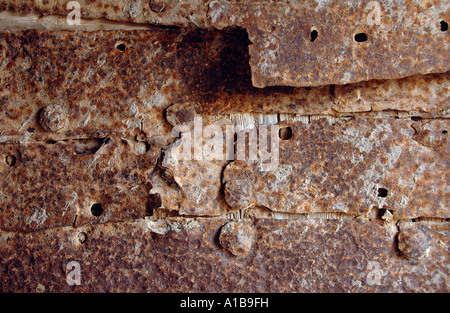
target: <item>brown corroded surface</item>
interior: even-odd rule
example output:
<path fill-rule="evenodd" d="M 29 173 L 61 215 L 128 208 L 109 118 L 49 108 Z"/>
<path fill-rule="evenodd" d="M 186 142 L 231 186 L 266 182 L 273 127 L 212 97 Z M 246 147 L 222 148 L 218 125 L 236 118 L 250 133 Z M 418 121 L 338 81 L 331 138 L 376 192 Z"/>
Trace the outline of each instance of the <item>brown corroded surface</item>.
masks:
<path fill-rule="evenodd" d="M 84 20 L 81 26 L 66 26 L 65 17 L 70 11 L 62 1 L 1 1 L 0 11 L 34 14 L 10 24 L 18 15 L 0 15 L 0 49 L 0 292 L 103 292 L 108 291 L 161 292 L 448 292 L 449 178 L 448 108 L 449 104 L 448 32 L 440 24 L 448 19 L 448 1 L 381 3 L 381 25 L 365 25 L 368 0 L 355 3 L 340 1 L 173 1 L 157 0 L 79 1 Z M 260 161 L 233 160 L 231 151 L 264 125 L 279 125 L 280 163 L 262 172 Z M 227 159 L 195 158 L 195 150 L 208 144 L 208 125 L 223 131 Z M 191 159 L 176 160 L 176 149 L 187 143 L 190 132 L 198 135 Z M 70 285 L 67 279 L 71 260 L 81 264 L 81 285 Z M 367 42 L 354 42 L 355 32 L 367 33 Z M 204 126 L 196 130 L 194 120 L 201 118 Z M 176 28 L 134 23 L 181 26 Z M 315 41 L 310 37 L 312 30 L 318 31 Z"/>
<path fill-rule="evenodd" d="M 4 230 L 26 232 L 49 228 L 132 219 L 143 217 L 148 214 L 147 209 L 151 185 L 147 175 L 156 165 L 154 156 L 150 153 L 143 155 L 134 151 L 127 142 L 116 138 L 107 139 L 70 140 L 53 144 L 34 143 L 21 145 L 17 144 L 0 145 L 0 156 L 14 156 L 14 163 L 0 162 L 0 174 L 3 178 L 0 183 L 1 190 L 0 199 L 0 228 Z M 92 205 L 99 203 L 103 209 L 101 215 L 95 216 L 90 212 Z"/>
<path fill-rule="evenodd" d="M 441 27 L 441 22 L 448 23 L 450 18 L 448 11 L 449 0 L 393 2 L 375 2 L 368 0 L 355 2 L 341 1 L 323 1 L 309 0 L 300 2 L 259 0 L 261 1 L 197 0 L 174 1 L 158 0 L 149 1 L 135 0 L 124 0 L 90 1 L 80 0 L 81 17 L 91 19 L 103 18 L 114 21 L 157 24 L 161 25 L 224 29 L 228 27 L 237 27 L 245 28 L 252 43 L 250 50 L 253 86 L 260 87 L 280 85 L 293 86 L 314 86 L 330 84 L 345 84 L 376 79 L 393 79 L 412 75 L 444 72 L 449 70 L 448 30 Z M 34 2 L 5 0 L 0 5 L 0 11 L 7 10 L 11 12 L 66 16 L 72 11 L 59 1 Z M 356 34 L 364 34 L 367 39 L 363 42 L 356 42 Z"/>
<path fill-rule="evenodd" d="M 408 292 L 420 290 L 426 292 L 448 292 L 448 236 L 438 231 L 430 231 L 430 246 L 425 256 L 420 260 L 410 260 L 399 253 L 395 245 L 395 229 L 370 222 L 334 220 L 282 220 L 264 219 L 255 221 L 255 243 L 247 258 L 236 257 L 220 247 L 216 239 L 221 227 L 231 221 L 227 219 L 200 219 L 194 220 L 166 219 L 164 228 L 170 228 L 165 235 L 154 232 L 155 226 L 147 220 L 80 227 L 76 229 L 70 227 L 25 234 L 1 232 L 0 239 L 0 265 L 2 271 L 0 286 L 1 291 L 52 292 L 58 291 L 71 292 L 283 292 Z M 69 285 L 66 280 L 69 271 L 66 267 L 70 261 L 79 261 L 81 273 L 81 285 Z M 86 233 L 88 239 L 81 245 L 77 240 L 79 231 Z"/>
<path fill-rule="evenodd" d="M 379 2 L 380 19 L 372 23 L 373 9 L 368 8 L 369 0 L 355 2 L 345 1 L 322 1 L 310 0 L 298 2 L 284 1 L 242 1 L 234 2 L 223 0 L 211 2 L 208 13 L 213 25 L 219 28 L 236 25 L 246 29 L 252 42 L 250 49 L 253 85 L 257 87 L 280 85 L 299 86 L 313 86 L 329 84 L 345 84 L 374 79 L 391 79 L 417 74 L 444 72 L 449 70 L 449 32 L 441 29 L 440 22 L 448 22 L 450 17 L 448 12 L 448 0 L 394 2 Z M 354 37 L 358 34 L 365 34 L 367 40 L 359 43 Z M 318 35 L 314 40 L 312 36 L 313 31 Z"/>
<path fill-rule="evenodd" d="M 350 109 L 354 112 L 367 112 L 389 110 L 396 110 L 407 112 L 412 115 L 427 113 L 431 116 L 448 116 L 449 112 L 450 94 L 449 73 L 441 74 L 419 75 L 401 79 L 361 82 L 356 84 L 342 85 L 335 86 L 332 108 L 338 112 L 345 112 Z"/>
<path fill-rule="evenodd" d="M 247 255 L 251 250 L 255 240 L 255 231 L 253 226 L 251 222 L 239 221 L 235 222 L 233 221 L 226 224 L 221 228 L 219 236 L 219 241 L 222 247 L 226 249 L 234 255 L 237 256 Z"/>
<path fill-rule="evenodd" d="M 424 123 L 395 119 L 378 119 L 358 117 L 351 120 L 341 120 L 331 123 L 325 119 L 316 120 L 306 125 L 298 122 L 287 124 L 292 130 L 292 138 L 280 141 L 279 164 L 274 171 L 262 172 L 260 161 L 235 161 L 227 166 L 224 172 L 225 198 L 232 208 L 244 209 L 250 206 L 263 206 L 275 212 L 302 213 L 325 212 L 338 212 L 357 215 L 367 213 L 373 206 L 393 210 L 395 218 L 402 219 L 423 216 L 449 218 L 448 207 L 448 162 L 445 155 L 449 154 L 448 135 L 447 130 L 449 125 L 447 121 Z M 434 132 L 427 130 L 428 137 L 435 145 L 425 145 L 415 138 L 421 134 L 415 128 L 433 128 Z"/>
<path fill-rule="evenodd" d="M 398 239 L 398 247 L 402 254 L 410 258 L 418 259 L 423 257 L 429 247 L 430 241 L 430 237 L 426 228 L 425 227 L 423 231 L 421 228 L 412 228 L 405 230 L 399 232 Z"/>
<path fill-rule="evenodd" d="M 161 40 L 173 41 L 180 33 L 168 30 L 146 33 L 117 31 L 108 33 L 99 32 L 95 34 L 89 33 L 28 31 L 16 34 L 0 33 L 0 41 L 3 54 L 2 63 L 0 95 L 2 122 L 0 126 L 1 141 L 52 140 L 71 138 L 103 137 L 115 135 L 124 137 L 135 136 L 135 131 L 144 131 L 149 138 L 167 135 L 169 130 L 163 118 L 163 111 L 170 103 L 171 92 L 177 84 L 170 83 L 176 76 L 172 66 L 176 63 L 175 48 Z M 57 107 L 59 112 L 64 114 L 64 127 L 50 125 L 49 118 L 57 116 L 48 114 L 48 106 Z M 115 48 L 120 43 L 124 44 L 125 52 Z"/>
<path fill-rule="evenodd" d="M 80 5 L 81 17 L 87 19 L 98 19 L 102 18 L 113 21 L 140 23 L 147 23 L 172 26 L 191 26 L 206 27 L 207 23 L 207 7 L 208 0 L 194 0 L 182 1 L 160 0 L 77 0 Z M 50 0 L 46 1 L 10 0 L 3 0 L 0 4 L 0 11 L 6 10 L 16 13 L 37 13 L 43 15 L 56 15 L 67 16 L 75 7 L 68 7 L 68 1 Z"/>
<path fill-rule="evenodd" d="M 89 33 L 28 31 L 11 34 L 3 32 L 0 36 L 2 63 L 0 97 L 2 103 L 0 133 L 0 141 L 55 140 L 75 137 L 134 136 L 133 130 L 142 130 L 150 138 L 165 136 L 170 129 L 165 119 L 164 109 L 173 105 L 167 112 L 167 120 L 173 124 L 186 123 L 195 113 L 208 116 L 244 113 L 312 115 L 352 112 L 393 110 L 408 111 L 411 115 L 428 116 L 446 116 L 448 109 L 448 74 L 435 75 L 383 82 L 373 82 L 343 87 L 297 88 L 271 88 L 263 90 L 252 87 L 250 81 L 250 72 L 245 54 L 248 43 L 242 33 L 228 33 L 196 31 L 154 30 L 150 32 L 129 32 L 121 31 Z M 59 107 L 65 113 L 66 125 L 56 133 L 45 131 L 46 122 L 39 121 L 48 105 Z M 125 52 L 115 48 L 120 43 L 124 44 Z M 204 63 L 205 57 L 211 63 Z"/>

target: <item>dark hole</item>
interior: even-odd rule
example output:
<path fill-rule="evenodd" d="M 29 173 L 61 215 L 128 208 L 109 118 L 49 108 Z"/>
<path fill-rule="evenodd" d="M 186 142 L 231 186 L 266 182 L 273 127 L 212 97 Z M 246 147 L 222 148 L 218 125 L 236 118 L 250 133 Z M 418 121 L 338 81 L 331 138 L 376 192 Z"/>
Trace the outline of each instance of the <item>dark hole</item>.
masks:
<path fill-rule="evenodd" d="M 123 52 L 123 50 L 124 52 L 126 48 L 125 44 L 121 43 L 117 45 L 116 44 L 116 49 L 117 49 Z"/>
<path fill-rule="evenodd" d="M 288 126 L 289 127 L 286 127 L 280 128 L 279 132 L 279 136 L 282 140 L 286 140 L 291 139 L 293 134 L 292 133 L 292 128 Z"/>
<path fill-rule="evenodd" d="M 75 149 L 74 153 L 77 155 L 90 155 L 94 154 L 100 149 L 104 142 L 104 138 L 93 138 L 91 139 L 81 140 L 77 140 L 77 141 L 75 145 Z"/>
<path fill-rule="evenodd" d="M 447 134 L 447 130 L 442 130 L 442 134 Z"/>
<path fill-rule="evenodd" d="M 440 28 L 442 32 L 443 30 L 443 32 L 448 30 L 448 23 L 444 22 L 446 21 L 441 21 L 440 24 Z"/>
<path fill-rule="evenodd" d="M 387 211 L 391 213 L 392 215 L 393 211 L 392 210 L 384 209 L 379 209 L 378 214 L 378 218 L 382 218 L 382 217 Z"/>
<path fill-rule="evenodd" d="M 356 42 L 364 42 L 368 40 L 366 39 L 368 39 L 366 34 L 364 33 L 359 33 L 355 35 L 354 38 Z"/>
<path fill-rule="evenodd" d="M 5 163 L 10 166 L 14 166 L 16 163 L 16 157 L 13 155 L 7 155 L 5 158 Z"/>
<path fill-rule="evenodd" d="M 95 204 L 93 204 L 91 208 L 91 212 L 94 216 L 98 217 L 99 216 L 103 213 L 103 209 L 101 205 L 102 204 L 97 203 Z"/>
<path fill-rule="evenodd" d="M 315 30 L 313 30 L 312 32 L 311 30 L 310 41 L 313 42 L 317 39 L 318 35 L 318 32 Z"/>
<path fill-rule="evenodd" d="M 417 122 L 418 121 L 422 120 L 422 117 L 416 116 L 412 116 L 411 119 L 412 120 Z"/>
<path fill-rule="evenodd" d="M 152 216 L 154 212 L 154 209 L 157 209 L 161 207 L 162 206 L 162 202 L 161 197 L 159 193 L 154 193 L 156 194 L 150 194 L 148 202 L 147 201 L 146 214 L 148 216 Z"/>
<path fill-rule="evenodd" d="M 378 197 L 387 197 L 388 193 L 388 190 L 384 188 L 379 188 L 378 191 Z"/>

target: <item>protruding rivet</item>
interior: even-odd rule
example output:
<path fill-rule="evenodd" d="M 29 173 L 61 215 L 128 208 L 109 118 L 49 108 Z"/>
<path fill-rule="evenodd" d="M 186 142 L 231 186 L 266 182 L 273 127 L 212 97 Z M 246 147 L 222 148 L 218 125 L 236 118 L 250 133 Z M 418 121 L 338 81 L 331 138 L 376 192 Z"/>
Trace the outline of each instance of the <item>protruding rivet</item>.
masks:
<path fill-rule="evenodd" d="M 412 228 L 401 231 L 398 236 L 398 248 L 403 255 L 409 258 L 415 259 L 419 259 L 423 257 L 430 244 L 431 238 L 426 232 L 419 228 Z"/>
<path fill-rule="evenodd" d="M 255 240 L 255 228 L 251 222 L 241 221 L 230 222 L 223 226 L 220 232 L 219 239 L 220 244 L 231 253 L 236 256 L 240 256 L 245 255 L 249 253 L 252 247 Z"/>
<path fill-rule="evenodd" d="M 165 4 L 160 0 L 150 0 L 150 8 L 153 12 L 157 13 L 161 13 L 163 12 L 165 8 Z"/>
<path fill-rule="evenodd" d="M 87 234 L 83 232 L 79 232 L 77 235 L 77 239 L 78 243 L 83 244 L 86 242 L 87 238 Z"/>
<path fill-rule="evenodd" d="M 5 163 L 9 166 L 14 166 L 16 163 L 17 159 L 14 155 L 10 154 L 5 157 Z"/>
<path fill-rule="evenodd" d="M 60 106 L 55 104 L 51 104 L 46 107 L 40 112 L 39 119 L 40 124 L 45 131 L 50 132 L 57 132 L 65 128 L 68 122 L 66 114 Z"/>

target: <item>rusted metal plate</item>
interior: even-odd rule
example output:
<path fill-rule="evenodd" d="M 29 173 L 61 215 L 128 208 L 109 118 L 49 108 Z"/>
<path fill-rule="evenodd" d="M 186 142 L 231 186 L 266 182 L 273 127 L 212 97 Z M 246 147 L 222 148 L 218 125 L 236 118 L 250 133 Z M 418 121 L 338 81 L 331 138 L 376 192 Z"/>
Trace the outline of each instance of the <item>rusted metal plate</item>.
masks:
<path fill-rule="evenodd" d="M 182 160 L 175 163 L 168 163 L 166 158 L 162 165 L 165 171 L 169 171 L 176 186 L 179 191 L 175 206 L 169 203 L 174 200 L 172 194 L 167 195 L 170 199 L 165 196 L 162 197 L 162 206 L 167 210 L 172 211 L 176 211 L 180 214 L 184 215 L 207 216 L 216 216 L 225 214 L 229 207 L 223 197 L 221 192 L 222 187 L 221 176 L 223 169 L 227 161 L 191 160 Z M 159 188 L 157 187 L 150 192 L 157 192 Z"/>
<path fill-rule="evenodd" d="M 236 113 L 252 113 L 312 115 L 367 111 L 400 110 L 428 116 L 446 116 L 448 109 L 448 74 L 433 75 L 386 82 L 371 82 L 343 87 L 297 88 L 270 88 L 263 90 L 252 87 L 250 81 L 250 70 L 244 52 L 248 44 L 242 33 L 226 33 L 199 31 L 156 30 L 148 32 L 126 32 L 122 31 L 85 33 L 29 31 L 14 34 L 4 33 L 0 34 L 2 71 L 0 75 L 2 84 L 0 92 L 1 109 L 0 141 L 5 142 L 17 142 L 74 138 L 100 137 L 116 135 L 125 137 L 140 129 L 150 137 L 167 135 L 170 128 L 163 113 L 166 108 L 174 104 L 167 112 L 167 120 L 172 123 L 184 123 L 193 116 L 192 112 L 202 115 L 226 115 Z M 57 107 L 63 116 L 63 127 L 50 131 L 43 129 L 39 115 L 46 106 Z M 230 63 L 235 65 L 230 69 Z"/>
<path fill-rule="evenodd" d="M 205 118 L 209 117 L 216 120 L 218 116 L 228 118 L 233 115 L 248 114 L 257 119 L 272 115 L 279 120 L 321 115 L 336 116 L 345 116 L 353 114 L 389 114 L 395 116 L 432 118 L 449 116 L 449 100 L 450 94 L 449 73 L 406 77 L 402 79 L 363 82 L 354 84 L 307 88 L 291 88 L 269 87 L 262 89 L 248 87 L 242 92 L 230 94 L 225 93 L 211 102 L 194 101 L 185 103 L 177 103 L 169 107 L 167 111 L 167 119 L 173 126 L 193 122 L 194 116 L 199 115 Z"/>
<path fill-rule="evenodd" d="M 0 288 L 2 292 L 14 291 L 29 292 L 416 292 L 449 292 L 449 274 L 447 269 L 449 242 L 446 232 L 422 228 L 428 239 L 424 256 L 420 259 L 408 259 L 397 250 L 395 228 L 382 226 L 375 222 L 336 220 L 234 220 L 234 228 L 229 228 L 229 219 L 191 219 L 167 218 L 157 227 L 158 221 L 142 220 L 131 222 L 102 224 L 76 228 L 61 228 L 26 234 L 0 232 L 0 267 L 1 271 Z M 239 228 L 243 223 L 252 229 L 251 234 L 243 231 L 241 240 L 234 243 L 250 247 L 247 253 L 235 256 L 226 249 L 224 233 Z M 73 278 L 72 267 L 67 265 L 72 261 L 78 262 L 80 272 L 80 285 L 69 285 L 68 277 Z M 80 243 L 80 232 L 84 233 L 84 243 Z M 219 235 L 223 240 L 217 241 Z"/>
<path fill-rule="evenodd" d="M 0 33 L 1 59 L 0 114 L 2 121 L 0 128 L 1 142 L 34 141 L 113 136 L 126 137 L 136 135 L 136 131 L 142 131 L 150 137 L 167 135 L 170 129 L 162 116 L 164 109 L 170 105 L 170 97 L 176 87 L 174 66 L 175 60 L 175 48 L 170 44 L 180 33 L 167 30 L 148 33 L 138 32 L 105 32 L 89 33 L 28 31 L 15 34 Z M 43 118 L 42 112 L 47 107 L 61 112 L 59 119 L 66 122 L 53 128 L 42 124 L 59 122 L 48 116 Z"/>
<path fill-rule="evenodd" d="M 246 29 L 252 44 L 249 48 L 253 86 L 260 87 L 279 85 L 298 86 L 314 86 L 330 84 L 345 84 L 374 79 L 392 79 L 417 74 L 444 72 L 450 70 L 449 32 L 444 25 L 450 21 L 449 10 L 450 2 L 446 0 L 420 1 L 371 1 L 367 0 L 355 2 L 343 1 L 321 1 L 311 0 L 298 2 L 286 1 L 235 1 L 211 1 L 208 13 L 213 25 L 220 29 L 231 26 L 239 26 Z"/>
<path fill-rule="evenodd" d="M 146 1 L 131 0 L 111 1 L 84 1 L 79 2 L 82 19 L 105 18 L 112 21 L 155 24 L 160 25 L 208 28 L 240 27 L 245 28 L 252 43 L 249 48 L 253 86 L 260 87 L 281 85 L 288 86 L 315 86 L 331 84 L 345 84 L 376 79 L 394 79 L 416 74 L 441 73 L 450 70 L 448 25 L 450 18 L 448 10 L 450 4 L 448 0 L 418 1 L 394 1 L 389 2 L 364 0 L 356 3 L 343 1 L 321 1 L 311 0 L 299 2 L 283 1 L 230 1 L 226 0 L 214 1 L 201 0 L 173 1 L 158 0 Z M 3 1 L 0 10 L 18 13 L 36 13 L 46 16 L 51 15 L 66 16 L 71 12 L 64 3 L 53 1 L 30 3 L 26 1 Z"/>
<path fill-rule="evenodd" d="M 279 163 L 273 171 L 261 171 L 261 161 L 237 160 L 229 164 L 224 171 L 225 198 L 233 209 L 243 209 L 253 206 L 263 206 L 275 212 L 294 213 L 337 212 L 354 215 L 367 214 L 374 207 L 392 210 L 396 219 L 414 218 L 422 216 L 449 218 L 449 194 L 448 187 L 449 164 L 446 156 L 449 152 L 448 137 L 447 131 L 449 124 L 446 120 L 423 123 L 400 119 L 378 119 L 359 117 L 349 121 L 337 120 L 334 124 L 324 119 L 313 121 L 306 125 L 296 122 L 283 124 L 279 127 L 290 127 L 293 137 L 279 142 Z M 249 147 L 245 144 L 247 152 Z"/>
<path fill-rule="evenodd" d="M 368 42 L 352 43 L 353 23 L 366 2 L 353 5 L 354 9 L 345 22 L 341 22 L 349 7 L 341 2 L 270 3 L 189 1 L 167 2 L 125 1 L 80 1 L 83 17 L 181 26 L 224 27 L 227 22 L 247 29 L 208 30 L 147 27 L 149 31 L 73 32 L 32 31 L 0 33 L 0 245 L 0 291 L 148 291 L 153 292 L 230 291 L 263 292 L 448 291 L 448 129 L 449 73 L 442 73 L 319 87 L 268 87 L 260 90 L 260 84 L 314 85 L 372 78 L 387 78 L 448 70 L 447 33 L 429 27 L 430 41 L 421 32 L 438 17 L 446 20 L 445 2 L 428 2 L 432 7 L 414 11 L 423 4 L 391 5 L 383 3 L 380 35 L 374 28 L 358 30 L 369 34 Z M 193 159 L 172 162 L 171 153 L 186 137 L 177 138 L 171 131 L 183 124 L 192 131 L 194 118 L 203 118 L 204 126 L 234 127 L 239 132 L 275 123 L 285 128 L 280 133 L 280 162 L 275 170 L 263 172 L 252 161 Z M 2 1 L 0 9 L 58 15 L 58 20 L 68 13 L 64 3 L 44 2 Z M 68 261 L 80 262 L 81 285 L 68 285 Z M 323 22 L 314 42 L 299 38 L 309 32 L 309 21 Z M 397 44 L 387 44 L 386 33 L 400 31 Z M 343 59 L 335 67 L 329 62 L 344 50 Z M 259 73 L 261 62 L 268 62 L 267 72 Z M 406 55 L 406 37 L 412 50 Z M 411 7 L 413 21 L 405 18 Z M 398 13 L 403 20 L 388 20 Z M 272 65 L 280 76 L 269 73 Z M 281 19 L 281 4 L 287 14 Z M 278 44 L 279 54 L 271 55 Z"/>
<path fill-rule="evenodd" d="M 59 141 L 54 144 L 10 144 L 0 145 L 0 154 L 5 161 L 0 162 L 0 174 L 2 178 L 0 185 L 0 228 L 9 231 L 28 232 L 42 229 L 89 224 L 140 218 L 150 214 L 148 211 L 150 183 L 147 175 L 155 167 L 157 158 L 151 153 L 135 149 L 127 141 L 116 138 Z"/>
<path fill-rule="evenodd" d="M 207 18 L 208 0 L 187 0 L 182 1 L 158 0 L 77 0 L 80 10 L 80 17 L 84 19 L 104 19 L 121 22 L 144 23 L 172 26 L 189 27 L 206 27 L 208 23 Z M 6 10 L 16 13 L 36 13 L 42 15 L 55 15 L 66 16 L 75 9 L 75 5 L 68 6 L 69 1 L 59 1 L 55 0 L 43 1 L 13 0 L 3 0 L 0 4 L 0 11 Z"/>
<path fill-rule="evenodd" d="M 450 106 L 450 73 L 444 73 L 442 74 L 418 75 L 401 79 L 363 82 L 355 84 L 343 85 L 336 85 L 333 91 L 333 110 L 340 112 L 372 112 L 390 110 L 400 111 L 412 115 L 417 114 L 432 117 L 448 117 Z"/>

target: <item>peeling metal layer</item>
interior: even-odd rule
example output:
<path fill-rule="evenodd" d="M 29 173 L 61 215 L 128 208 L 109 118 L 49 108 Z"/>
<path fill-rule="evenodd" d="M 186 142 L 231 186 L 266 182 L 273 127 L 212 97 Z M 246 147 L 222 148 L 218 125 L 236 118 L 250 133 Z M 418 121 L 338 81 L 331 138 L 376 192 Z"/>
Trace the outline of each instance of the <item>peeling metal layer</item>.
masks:
<path fill-rule="evenodd" d="M 306 125 L 298 122 L 282 123 L 279 127 L 290 127 L 292 131 L 292 138 L 279 141 L 279 165 L 272 171 L 262 172 L 260 161 L 234 161 L 227 166 L 224 172 L 225 198 L 233 209 L 243 209 L 253 206 L 263 206 L 275 212 L 300 213 L 329 212 L 339 212 L 356 215 L 367 214 L 373 206 L 392 210 L 396 219 L 413 218 L 423 216 L 449 218 L 449 165 L 447 156 L 449 152 L 448 135 L 449 121 L 416 122 L 396 119 L 377 119 L 360 117 L 348 121 L 342 120 L 331 123 L 325 119 L 315 120 Z M 244 144 L 248 152 L 248 144 Z"/>
<path fill-rule="evenodd" d="M 405 258 L 397 249 L 395 243 L 397 234 L 396 229 L 369 222 L 338 220 L 279 220 L 265 219 L 253 221 L 254 242 L 246 255 L 234 256 L 217 241 L 218 234 L 229 219 L 168 219 L 159 222 L 148 219 L 122 223 L 113 223 L 75 228 L 54 229 L 27 234 L 0 233 L 0 262 L 0 290 L 20 292 L 417 292 L 449 292 L 448 261 L 449 237 L 445 232 L 425 229 L 429 240 L 429 245 L 422 259 L 418 260 Z M 80 263 L 81 285 L 69 285 L 66 279 L 72 269 L 66 266 L 71 260 Z M 81 245 L 78 238 L 81 231 L 85 240 Z"/>
<path fill-rule="evenodd" d="M 246 29 L 253 44 L 249 47 L 253 86 L 260 87 L 280 85 L 295 86 L 314 86 L 330 84 L 337 84 L 341 85 L 374 79 L 394 79 L 416 74 L 444 72 L 450 70 L 449 31 L 441 28 L 441 22 L 448 23 L 450 19 L 449 10 L 450 4 L 449 0 L 417 1 L 387 1 L 374 2 L 378 4 L 380 19 L 374 18 L 376 8 L 367 0 L 355 2 L 343 1 L 321 1 L 311 0 L 298 2 L 286 1 L 230 1 L 222 0 L 210 2 L 208 14 L 213 25 L 220 29 L 231 26 L 239 26 Z M 356 34 L 361 34 L 366 40 L 362 42 L 357 41 Z"/>

